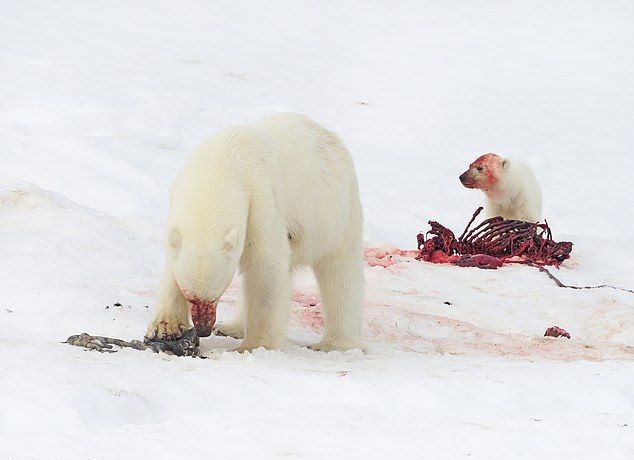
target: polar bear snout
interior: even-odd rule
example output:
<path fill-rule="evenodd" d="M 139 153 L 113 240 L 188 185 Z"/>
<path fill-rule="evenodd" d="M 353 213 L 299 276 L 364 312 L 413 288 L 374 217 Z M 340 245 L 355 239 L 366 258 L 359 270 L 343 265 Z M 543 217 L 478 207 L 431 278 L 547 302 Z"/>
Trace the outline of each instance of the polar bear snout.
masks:
<path fill-rule="evenodd" d="M 186 299 L 189 301 L 191 308 L 191 317 L 198 336 L 201 337 L 207 337 L 211 335 L 216 319 L 216 311 L 218 300 L 209 301 L 196 298 Z"/>
<path fill-rule="evenodd" d="M 471 172 L 468 170 L 464 172 L 459 176 L 459 178 L 460 182 L 467 188 L 475 188 L 475 182 L 469 173 Z"/>
<path fill-rule="evenodd" d="M 198 337 L 207 337 L 211 335 L 216 319 L 216 311 L 218 302 L 218 298 L 212 300 L 201 298 L 188 289 L 183 289 L 177 284 L 182 295 L 186 299 L 190 306 L 191 318 L 197 333 Z"/>

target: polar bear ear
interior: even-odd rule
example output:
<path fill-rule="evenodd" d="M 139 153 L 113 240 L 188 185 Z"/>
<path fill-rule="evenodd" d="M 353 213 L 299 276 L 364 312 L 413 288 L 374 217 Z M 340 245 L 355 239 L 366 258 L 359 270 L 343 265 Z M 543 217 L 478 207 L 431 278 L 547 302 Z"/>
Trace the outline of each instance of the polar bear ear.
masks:
<path fill-rule="evenodd" d="M 236 230 L 234 229 L 230 229 L 227 233 L 224 238 L 223 245 L 223 250 L 227 251 L 231 251 L 237 247 L 238 243 L 238 234 Z"/>
<path fill-rule="evenodd" d="M 508 159 L 504 158 L 502 161 L 502 167 L 504 170 L 508 170 L 510 166 L 510 161 Z"/>

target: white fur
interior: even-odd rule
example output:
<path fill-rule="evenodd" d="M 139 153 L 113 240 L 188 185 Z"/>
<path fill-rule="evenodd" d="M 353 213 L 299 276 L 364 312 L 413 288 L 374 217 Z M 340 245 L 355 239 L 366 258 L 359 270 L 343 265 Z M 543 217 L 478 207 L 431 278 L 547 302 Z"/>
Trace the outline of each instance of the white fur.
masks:
<path fill-rule="evenodd" d="M 250 350 L 258 347 L 277 348 L 282 345 L 290 308 L 291 289 L 290 272 L 292 267 L 309 264 L 313 269 L 321 292 L 325 329 L 323 339 L 315 348 L 326 350 L 358 348 L 362 345 L 362 303 L 364 296 L 362 252 L 362 212 L 352 159 L 338 137 L 304 116 L 281 113 L 250 125 L 226 129 L 203 143 L 189 158 L 173 184 L 167 225 L 166 264 L 158 295 L 156 311 L 148 329 L 148 337 L 181 332 L 189 327 L 189 309 L 181 291 L 189 291 L 201 299 L 217 300 L 229 285 L 238 267 L 243 275 L 242 309 L 244 322 L 218 326 L 218 332 L 245 337 L 240 350 Z"/>
<path fill-rule="evenodd" d="M 532 222 L 541 220 L 542 199 L 541 194 L 541 189 L 530 167 L 517 160 L 506 158 L 503 167 L 495 170 L 499 180 L 495 187 L 485 192 L 487 199 L 485 209 L 487 217 L 501 216 L 507 219 L 514 219 Z"/>

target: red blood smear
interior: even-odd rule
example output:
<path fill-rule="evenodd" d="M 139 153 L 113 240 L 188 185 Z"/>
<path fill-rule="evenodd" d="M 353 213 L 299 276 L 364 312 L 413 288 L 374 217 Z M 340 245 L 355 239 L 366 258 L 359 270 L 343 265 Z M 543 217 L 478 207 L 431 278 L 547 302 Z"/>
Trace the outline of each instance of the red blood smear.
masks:
<path fill-rule="evenodd" d="M 569 339 L 571 338 L 570 334 L 562 328 L 561 328 L 557 326 L 553 326 L 553 327 L 548 328 L 545 332 L 544 336 L 555 337 L 565 337 Z"/>
<path fill-rule="evenodd" d="M 497 169 L 496 163 L 500 156 L 492 153 L 488 153 L 481 156 L 473 162 L 470 166 L 470 168 L 481 166 L 486 166 L 486 179 L 487 189 L 497 183 L 498 179 L 495 173 Z"/>
<path fill-rule="evenodd" d="M 207 337 L 211 335 L 216 319 L 216 311 L 217 301 L 215 302 L 200 300 L 197 299 L 193 301 L 190 301 L 191 307 L 191 315 L 198 337 Z"/>
<path fill-rule="evenodd" d="M 416 258 L 419 254 L 420 251 L 416 250 L 403 250 L 396 248 L 386 248 L 382 249 L 369 247 L 364 249 L 364 259 L 370 267 L 374 267 L 378 266 L 386 268 L 402 261 L 402 260 L 396 258 Z"/>
<path fill-rule="evenodd" d="M 324 321 L 319 307 L 313 307 L 303 308 L 297 311 L 297 315 L 300 322 L 305 326 L 315 330 L 321 330 L 324 325 Z"/>
<path fill-rule="evenodd" d="M 470 164 L 470 167 L 474 167 L 486 165 L 491 165 L 495 163 L 496 158 L 500 157 L 496 154 L 492 153 L 489 153 L 482 155 L 475 160 L 474 162 Z"/>
<path fill-rule="evenodd" d="M 300 322 L 307 327 L 317 330 L 322 330 L 324 323 L 321 313 L 321 301 L 315 294 L 295 294 L 292 300 L 297 303 L 302 307 L 293 311 L 293 314 L 297 316 Z"/>
<path fill-rule="evenodd" d="M 498 182 L 498 178 L 493 170 L 489 169 L 488 168 L 486 172 L 487 180 L 487 191 L 489 191 L 489 188 L 496 184 Z"/>

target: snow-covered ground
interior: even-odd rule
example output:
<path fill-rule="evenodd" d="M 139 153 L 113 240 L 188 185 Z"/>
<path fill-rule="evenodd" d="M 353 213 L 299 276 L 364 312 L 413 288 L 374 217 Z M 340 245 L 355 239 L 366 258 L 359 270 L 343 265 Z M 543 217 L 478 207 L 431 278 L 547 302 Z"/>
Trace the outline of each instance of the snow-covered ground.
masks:
<path fill-rule="evenodd" d="M 140 338 L 145 331 L 162 262 L 161 241 L 168 185 L 186 156 L 202 139 L 223 127 L 280 111 L 304 112 L 340 134 L 355 158 L 365 211 L 367 246 L 414 248 L 416 235 L 431 218 L 460 231 L 483 197 L 460 186 L 457 177 L 478 154 L 493 151 L 531 163 L 544 188 L 544 213 L 559 239 L 575 241 L 573 256 L 556 274 L 566 283 L 634 286 L 632 188 L 634 184 L 634 3 L 627 1 L 292 2 L 288 1 L 2 1 L 0 10 L 0 458 L 303 458 L 634 458 L 634 294 L 606 289 L 579 291 L 557 288 L 545 275 L 530 267 L 512 266 L 492 271 L 426 264 L 399 255 L 390 267 L 367 266 L 367 352 L 319 353 L 301 346 L 318 340 L 321 326 L 316 286 L 309 272 L 297 273 L 289 345 L 282 351 L 230 352 L 239 342 L 218 336 L 202 340 L 203 360 L 126 350 L 104 355 L 59 343 L 81 331 L 124 338 Z M 232 316 L 239 279 L 219 304 L 219 320 Z M 545 328 L 563 326 L 573 338 L 543 338 Z"/>

